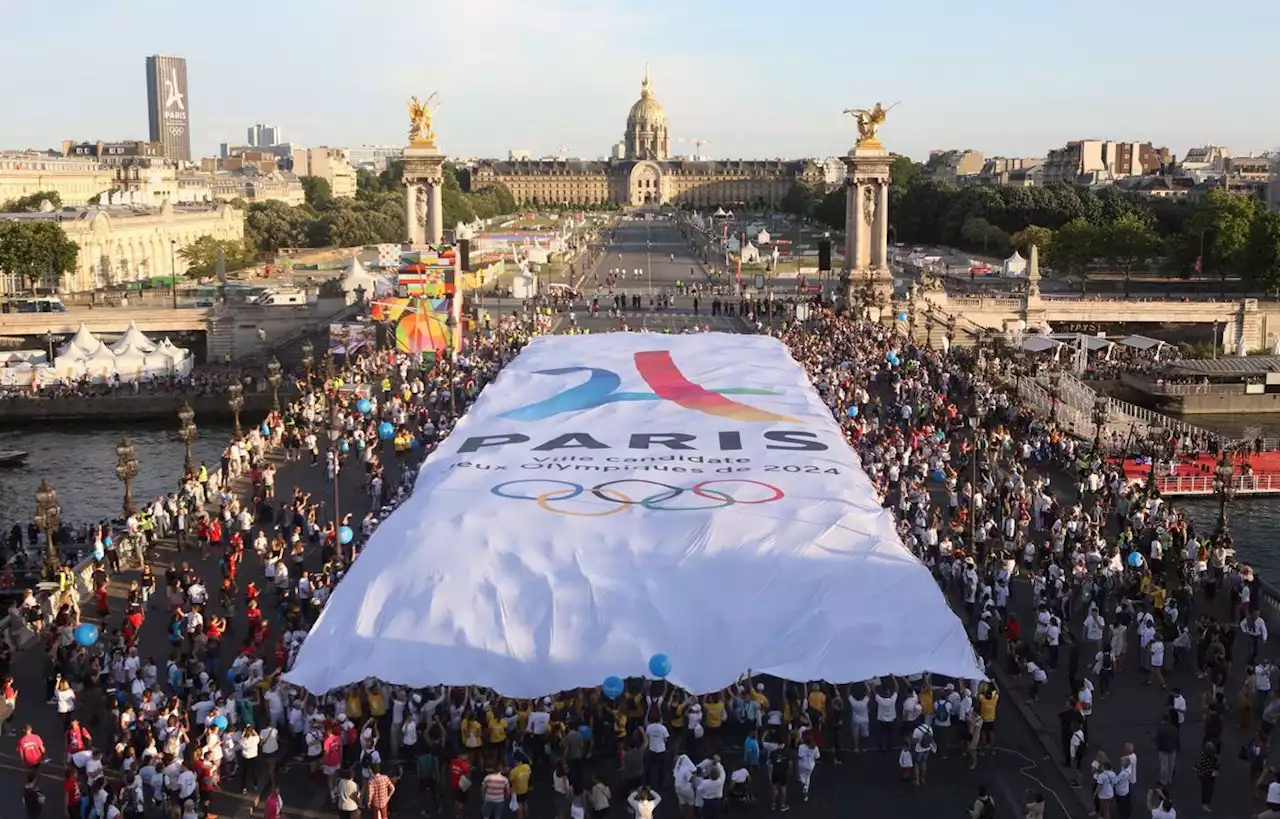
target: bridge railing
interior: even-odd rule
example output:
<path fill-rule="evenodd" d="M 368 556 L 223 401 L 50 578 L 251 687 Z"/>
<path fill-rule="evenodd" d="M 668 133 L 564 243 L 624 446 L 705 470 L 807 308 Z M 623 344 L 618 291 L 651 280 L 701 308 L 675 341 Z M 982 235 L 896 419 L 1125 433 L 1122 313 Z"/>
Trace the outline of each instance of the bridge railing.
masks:
<path fill-rule="evenodd" d="M 1215 493 L 1215 475 L 1176 475 L 1157 478 L 1157 487 L 1163 494 L 1211 495 Z M 1238 494 L 1280 493 L 1280 474 L 1268 473 L 1259 475 L 1247 476 L 1238 475 L 1231 479 L 1232 490 Z"/>

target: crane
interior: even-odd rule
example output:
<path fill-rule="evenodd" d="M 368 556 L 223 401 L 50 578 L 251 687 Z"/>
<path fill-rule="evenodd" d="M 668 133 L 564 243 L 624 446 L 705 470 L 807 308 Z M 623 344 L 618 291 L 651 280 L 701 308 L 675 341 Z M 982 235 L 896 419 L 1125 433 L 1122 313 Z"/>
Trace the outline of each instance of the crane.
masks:
<path fill-rule="evenodd" d="M 711 144 L 711 141 L 706 139 L 690 138 L 678 138 L 677 141 L 682 143 L 691 144 L 694 146 L 694 153 L 693 160 L 702 160 L 701 151 L 702 145 Z"/>

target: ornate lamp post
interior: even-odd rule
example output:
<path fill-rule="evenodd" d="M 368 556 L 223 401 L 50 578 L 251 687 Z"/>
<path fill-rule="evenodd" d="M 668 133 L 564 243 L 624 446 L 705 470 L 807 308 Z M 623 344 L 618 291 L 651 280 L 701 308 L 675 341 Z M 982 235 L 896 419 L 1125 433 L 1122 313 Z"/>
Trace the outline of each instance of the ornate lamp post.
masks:
<path fill-rule="evenodd" d="M 185 445 L 185 451 L 184 474 L 189 474 L 193 472 L 193 465 L 191 447 L 197 435 L 197 427 L 194 422 L 195 412 L 185 400 L 178 413 L 180 421 L 179 438 Z"/>
<path fill-rule="evenodd" d="M 1058 405 L 1061 395 L 1060 386 L 1061 376 L 1059 372 L 1055 372 L 1050 375 L 1050 386 L 1048 391 L 1051 401 L 1051 420 L 1056 422 L 1058 413 Z"/>
<path fill-rule="evenodd" d="M 954 343 L 955 331 L 955 320 L 953 318 L 948 320 L 945 336 L 947 343 L 947 350 L 950 351 Z"/>
<path fill-rule="evenodd" d="M 314 366 L 314 343 L 308 338 L 302 343 L 301 347 L 302 357 L 301 362 L 304 369 L 306 384 L 310 386 L 313 364 Z"/>
<path fill-rule="evenodd" d="M 279 388 L 282 380 L 281 369 L 281 364 L 274 355 L 267 364 L 268 376 L 268 381 L 272 389 L 272 409 L 277 412 L 280 410 L 279 395 Z"/>
<path fill-rule="evenodd" d="M 240 437 L 242 432 L 240 414 L 244 407 L 245 402 L 243 385 L 238 382 L 232 382 L 228 387 L 228 406 L 233 411 L 234 429 L 234 434 L 236 438 Z"/>
<path fill-rule="evenodd" d="M 1215 536 L 1220 537 L 1226 536 L 1229 532 L 1226 514 L 1227 503 L 1235 496 L 1234 480 L 1235 466 L 1228 457 L 1228 453 L 1224 449 L 1215 468 L 1214 489 L 1219 501 L 1219 517 Z"/>
<path fill-rule="evenodd" d="M 927 314 L 925 318 L 926 334 L 925 344 L 928 349 L 932 349 L 932 340 L 931 340 L 934 321 L 932 314 Z"/>
<path fill-rule="evenodd" d="M 132 494 L 132 480 L 138 475 L 138 466 L 133 446 L 126 436 L 122 438 L 116 448 L 117 458 L 116 472 L 118 479 L 124 484 L 123 508 L 123 517 L 127 518 L 133 513 L 134 509 Z"/>
<path fill-rule="evenodd" d="M 51 580 L 57 576 L 61 563 L 54 541 L 54 534 L 60 524 L 61 511 L 55 491 L 43 477 L 36 493 L 36 509 L 34 520 L 37 526 L 45 534 L 46 546 L 45 571 L 47 579 Z"/>
<path fill-rule="evenodd" d="M 327 350 L 325 356 L 325 371 L 327 380 L 332 380 L 334 377 L 336 372 L 334 358 L 332 350 Z"/>
<path fill-rule="evenodd" d="M 1100 456 L 1101 450 L 1101 440 L 1102 430 L 1109 420 L 1108 404 L 1105 397 L 1098 395 L 1095 399 L 1092 414 L 1092 421 L 1095 427 L 1094 451 L 1095 457 Z"/>

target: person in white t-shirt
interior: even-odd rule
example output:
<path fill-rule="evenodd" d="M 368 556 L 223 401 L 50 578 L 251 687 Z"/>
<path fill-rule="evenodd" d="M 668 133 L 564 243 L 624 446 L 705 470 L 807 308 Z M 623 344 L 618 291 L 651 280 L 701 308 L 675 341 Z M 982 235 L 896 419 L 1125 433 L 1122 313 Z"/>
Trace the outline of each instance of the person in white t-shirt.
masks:
<path fill-rule="evenodd" d="M 670 732 L 659 719 L 646 725 L 644 731 L 648 744 L 645 761 L 645 783 L 655 788 L 661 787 L 662 781 L 665 771 L 665 764 L 667 743 L 670 738 Z"/>
<path fill-rule="evenodd" d="M 804 801 L 808 801 L 812 774 L 821 755 L 819 749 L 813 745 L 810 737 L 807 732 L 802 737 L 796 752 L 796 765 L 797 777 L 802 789 L 802 797 Z"/>
<path fill-rule="evenodd" d="M 881 752 L 888 752 L 894 735 L 893 728 L 897 718 L 898 687 L 897 678 L 891 678 L 891 686 L 886 693 L 882 693 L 884 689 L 883 685 L 877 688 L 875 693 L 876 711 L 876 738 L 877 746 Z"/>
<path fill-rule="evenodd" d="M 849 713 L 853 742 L 854 753 L 861 752 L 864 739 L 869 742 L 870 734 L 870 695 L 865 687 L 861 697 L 855 697 L 851 690 L 848 695 Z"/>

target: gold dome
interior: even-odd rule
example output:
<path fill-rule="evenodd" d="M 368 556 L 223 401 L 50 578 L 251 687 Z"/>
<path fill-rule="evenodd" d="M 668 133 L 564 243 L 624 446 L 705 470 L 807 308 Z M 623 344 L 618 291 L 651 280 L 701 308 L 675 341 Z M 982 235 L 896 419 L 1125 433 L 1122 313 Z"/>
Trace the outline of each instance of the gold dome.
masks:
<path fill-rule="evenodd" d="M 667 120 L 665 111 L 653 96 L 647 69 L 642 84 L 641 98 L 631 107 L 627 120 L 628 127 L 639 126 L 642 130 L 660 125 L 665 125 Z"/>

